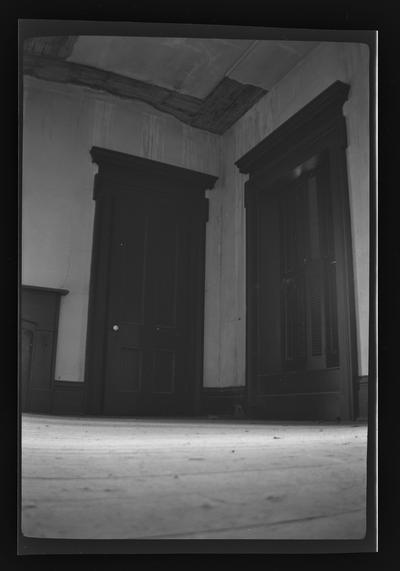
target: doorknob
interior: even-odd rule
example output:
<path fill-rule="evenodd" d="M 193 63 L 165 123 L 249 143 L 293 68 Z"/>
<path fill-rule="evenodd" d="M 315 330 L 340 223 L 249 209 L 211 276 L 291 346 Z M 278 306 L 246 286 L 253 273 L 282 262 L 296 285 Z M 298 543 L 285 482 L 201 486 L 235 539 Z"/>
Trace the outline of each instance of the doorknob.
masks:
<path fill-rule="evenodd" d="M 119 330 L 119 326 L 115 324 L 115 326 L 114 324 L 112 328 L 114 331 L 118 331 Z"/>

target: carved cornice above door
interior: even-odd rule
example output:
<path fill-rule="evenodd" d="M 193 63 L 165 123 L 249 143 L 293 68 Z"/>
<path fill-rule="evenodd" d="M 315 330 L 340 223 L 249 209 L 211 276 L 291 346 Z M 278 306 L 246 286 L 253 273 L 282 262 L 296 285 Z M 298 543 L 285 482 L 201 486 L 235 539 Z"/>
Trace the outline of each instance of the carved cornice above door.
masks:
<path fill-rule="evenodd" d="M 80 85 L 124 98 L 142 101 L 163 112 L 170 114 L 188 125 L 217 134 L 222 134 L 230 127 L 268 91 L 263 88 L 245 84 L 225 76 L 211 92 L 203 99 L 189 95 L 137 79 L 102 69 L 67 60 L 73 49 L 77 36 L 56 36 L 58 37 L 33 38 L 24 42 L 23 73 L 43 80 Z"/>

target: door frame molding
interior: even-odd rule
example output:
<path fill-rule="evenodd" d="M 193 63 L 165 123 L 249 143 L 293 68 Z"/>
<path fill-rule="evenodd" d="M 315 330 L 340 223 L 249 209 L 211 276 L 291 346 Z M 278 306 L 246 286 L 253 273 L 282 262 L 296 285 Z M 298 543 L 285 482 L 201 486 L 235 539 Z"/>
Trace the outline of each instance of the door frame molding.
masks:
<path fill-rule="evenodd" d="M 195 213 L 195 223 L 196 229 L 194 251 L 194 269 L 189 287 L 193 288 L 195 299 L 194 320 L 192 333 L 194 341 L 193 346 L 194 377 L 193 411 L 198 410 L 203 376 L 204 291 L 205 285 L 205 226 L 208 219 L 208 200 L 205 196 L 205 190 L 213 188 L 218 177 L 144 158 L 93 146 L 90 151 L 92 161 L 99 166 L 94 180 L 93 199 L 96 201 L 94 223 L 89 295 L 88 322 L 85 363 L 85 384 L 84 409 L 86 414 L 102 416 L 104 387 L 108 282 L 107 277 L 109 269 L 113 196 L 122 191 L 136 193 L 148 192 L 167 193 L 180 199 L 190 201 Z M 129 185 L 125 182 L 129 176 Z"/>
<path fill-rule="evenodd" d="M 349 95 L 350 86 L 340 81 L 336 81 L 274 131 L 235 163 L 241 173 L 250 175 L 245 185 L 246 231 L 246 381 L 249 411 L 257 402 L 254 378 L 257 336 L 256 323 L 256 288 L 255 288 L 257 249 L 255 234 L 257 194 L 263 192 L 268 192 L 268 187 L 291 169 L 324 149 L 328 149 L 336 171 L 332 181 L 332 191 L 335 195 L 343 216 L 338 228 L 339 246 L 343 252 L 343 279 L 345 294 L 341 304 L 345 309 L 346 321 L 342 329 L 345 339 L 341 340 L 348 348 L 345 356 L 341 355 L 341 366 L 344 370 L 344 377 L 351 380 L 346 385 L 341 387 L 340 398 L 341 418 L 353 419 L 355 415 L 354 396 L 354 385 L 357 368 L 354 285 L 353 274 L 350 209 L 347 181 L 346 149 L 347 145 L 346 123 L 342 108 Z"/>

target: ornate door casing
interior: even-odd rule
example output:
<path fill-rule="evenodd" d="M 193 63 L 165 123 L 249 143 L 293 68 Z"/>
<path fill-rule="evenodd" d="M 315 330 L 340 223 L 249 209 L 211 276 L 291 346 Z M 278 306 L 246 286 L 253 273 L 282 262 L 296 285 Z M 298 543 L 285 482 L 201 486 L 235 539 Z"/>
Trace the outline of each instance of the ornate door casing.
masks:
<path fill-rule="evenodd" d="M 240 171 L 250 175 L 245 189 L 246 225 L 247 340 L 246 347 L 246 378 L 249 409 L 269 418 L 304 419 L 350 419 L 354 417 L 353 387 L 356 365 L 351 239 L 345 151 L 347 144 L 345 119 L 341 112 L 350 87 L 340 82 L 336 82 L 237 162 Z"/>

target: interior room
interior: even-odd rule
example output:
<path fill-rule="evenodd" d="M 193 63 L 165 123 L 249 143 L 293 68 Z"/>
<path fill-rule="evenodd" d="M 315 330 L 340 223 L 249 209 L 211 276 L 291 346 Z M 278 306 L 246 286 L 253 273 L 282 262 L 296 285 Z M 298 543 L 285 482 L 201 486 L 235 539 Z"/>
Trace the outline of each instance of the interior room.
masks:
<path fill-rule="evenodd" d="M 371 410 L 370 341 L 371 61 L 370 45 L 358 35 L 336 38 L 320 33 L 305 37 L 293 30 L 280 34 L 219 33 L 218 38 L 186 33 L 141 34 L 137 31 L 73 35 L 56 34 L 49 23 L 48 33 L 26 33 L 21 44 L 21 248 L 19 400 L 21 415 L 21 527 L 24 538 L 100 539 L 363 539 L 367 532 L 367 439 Z"/>

